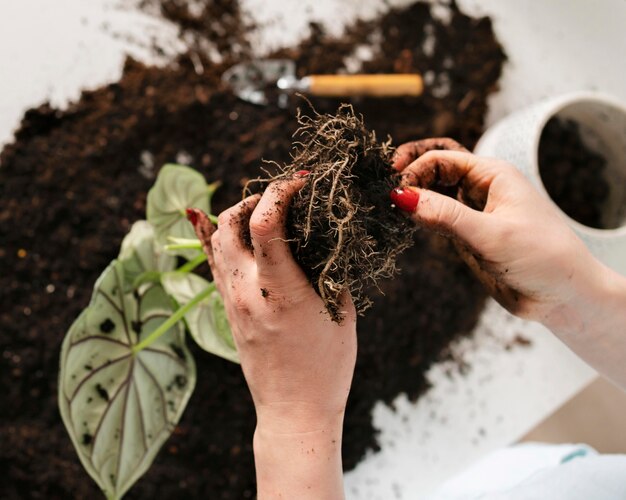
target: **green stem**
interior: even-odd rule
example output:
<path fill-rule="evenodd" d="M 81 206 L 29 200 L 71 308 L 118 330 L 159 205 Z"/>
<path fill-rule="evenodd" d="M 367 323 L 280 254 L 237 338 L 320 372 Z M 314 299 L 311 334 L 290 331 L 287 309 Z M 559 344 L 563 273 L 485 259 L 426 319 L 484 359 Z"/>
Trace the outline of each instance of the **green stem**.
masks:
<path fill-rule="evenodd" d="M 218 222 L 218 217 L 212 214 L 209 214 L 208 216 L 210 221 L 215 225 L 217 226 Z"/>
<path fill-rule="evenodd" d="M 192 249 L 201 249 L 201 244 L 198 240 L 198 242 L 191 243 L 165 244 L 165 249 L 169 251 L 171 250 Z"/>
<path fill-rule="evenodd" d="M 195 268 L 201 264 L 206 261 L 206 256 L 203 252 L 193 259 L 187 262 L 179 268 L 178 267 L 177 271 L 187 273 L 192 272 Z"/>
<path fill-rule="evenodd" d="M 178 309 L 163 323 L 147 337 L 132 348 L 133 354 L 136 354 L 145 348 L 149 346 L 165 333 L 184 317 L 186 313 L 211 294 L 215 289 L 215 285 L 212 283 L 211 285 L 191 299 L 190 301 Z"/>

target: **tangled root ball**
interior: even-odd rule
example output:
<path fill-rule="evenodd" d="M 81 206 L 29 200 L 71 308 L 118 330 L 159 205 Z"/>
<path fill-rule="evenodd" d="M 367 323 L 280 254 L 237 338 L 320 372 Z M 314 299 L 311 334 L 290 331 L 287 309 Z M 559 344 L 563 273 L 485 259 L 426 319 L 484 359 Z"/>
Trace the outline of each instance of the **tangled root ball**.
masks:
<path fill-rule="evenodd" d="M 393 276 L 396 272 L 395 262 L 399 254 L 412 244 L 415 228 L 410 220 L 391 206 L 389 193 L 399 182 L 399 175 L 391 168 L 391 156 L 393 152 L 390 141 L 379 143 L 374 133 L 365 128 L 362 117 L 355 115 L 352 106 L 343 104 L 335 115 L 315 113 L 311 116 L 298 115 L 300 129 L 296 132 L 291 164 L 279 166 L 278 174 L 262 181 L 268 182 L 291 177 L 300 170 L 309 170 L 305 185 L 294 198 L 288 212 L 287 234 L 295 258 L 322 299 L 332 320 L 338 322 L 342 320 L 342 296 L 346 291 L 350 294 L 359 314 L 372 305 L 368 293 L 381 279 Z"/>

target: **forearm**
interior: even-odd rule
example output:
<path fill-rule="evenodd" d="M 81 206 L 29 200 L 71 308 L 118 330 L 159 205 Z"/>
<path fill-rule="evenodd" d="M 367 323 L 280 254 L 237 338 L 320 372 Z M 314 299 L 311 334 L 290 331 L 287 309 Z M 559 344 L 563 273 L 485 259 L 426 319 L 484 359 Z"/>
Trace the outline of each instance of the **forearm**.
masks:
<path fill-rule="evenodd" d="M 576 284 L 576 292 L 572 300 L 555 311 L 544 323 L 550 329 L 579 356 L 599 372 L 626 391 L 626 278 L 602 265 L 594 259 L 588 274 L 589 278 Z"/>
<path fill-rule="evenodd" d="M 290 433 L 268 429 L 261 424 L 257 426 L 254 437 L 254 449 L 258 496 L 259 500 L 296 498 L 301 499 L 332 500 L 344 498 L 341 452 L 342 418 L 341 421 L 325 425 L 313 431 Z"/>

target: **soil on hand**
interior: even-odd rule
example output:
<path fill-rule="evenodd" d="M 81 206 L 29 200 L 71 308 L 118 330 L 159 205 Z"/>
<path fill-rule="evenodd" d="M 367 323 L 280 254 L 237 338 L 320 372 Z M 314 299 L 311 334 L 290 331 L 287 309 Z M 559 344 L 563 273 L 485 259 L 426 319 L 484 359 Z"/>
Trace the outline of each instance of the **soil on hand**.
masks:
<path fill-rule="evenodd" d="M 586 146 L 581 136 L 578 124 L 571 120 L 552 118 L 545 126 L 540 139 L 538 155 L 539 171 L 546 190 L 552 199 L 568 216 L 587 226 L 604 229 L 609 229 L 602 215 L 611 189 L 605 175 L 606 174 L 607 161 L 602 155 Z"/>
<path fill-rule="evenodd" d="M 117 254 L 122 238 L 134 221 L 144 217 L 146 195 L 161 164 L 178 161 L 197 167 L 209 179 L 224 182 L 213 200 L 218 211 L 240 200 L 243 183 L 258 175 L 262 157 L 288 163 L 292 134 L 296 129 L 295 108 L 257 107 L 240 101 L 221 86 L 220 75 L 231 62 L 245 56 L 229 51 L 224 64 L 215 64 L 193 48 L 166 68 L 148 67 L 129 59 L 119 82 L 83 94 L 80 100 L 63 112 L 45 105 L 27 112 L 13 142 L 0 155 L 0 261 L 3 304 L 0 314 L 0 385 L 0 465 L 5 475 L 0 484 L 1 498 L 97 498 L 100 492 L 81 466 L 59 417 L 56 394 L 60 344 L 68 327 L 87 304 L 96 278 Z M 424 75 L 427 90 L 420 98 L 353 100 L 356 111 L 366 116 L 366 126 L 383 138 L 390 134 L 398 144 L 411 139 L 448 135 L 471 147 L 482 132 L 488 94 L 496 88 L 504 57 L 487 18 L 470 18 L 451 5 L 449 23 L 432 16 L 428 5 L 420 3 L 391 11 L 372 21 L 355 23 L 341 38 L 328 37 L 318 25 L 300 46 L 278 52 L 296 60 L 299 72 L 337 73 L 357 46 L 372 45 L 372 58 L 362 63 L 362 72 L 418 72 Z M 449 342 L 473 329 L 486 296 L 446 240 L 422 231 L 399 261 L 400 277 L 381 286 L 385 296 L 376 298 L 359 325 L 359 355 L 346 418 L 343 450 L 345 468 L 352 469 L 368 450 L 379 447 L 370 412 L 377 401 L 391 402 L 402 392 L 414 401 L 429 386 L 424 372 L 444 354 Z M 251 443 L 255 422 L 254 410 L 240 367 L 191 347 L 198 366 L 198 384 L 182 419 L 148 473 L 132 488 L 127 498 L 252 498 L 255 490 Z M 223 5 L 229 22 L 233 22 L 232 2 L 210 1 L 215 22 Z M 335 111 L 340 103 L 333 99 L 314 99 L 314 107 L 322 113 Z M 221 33 L 244 33 L 234 29 L 209 33 L 211 41 Z M 236 49 L 245 52 L 247 43 L 241 38 Z M 163 0 L 160 4 L 185 4 Z M 203 27 L 195 34 L 202 39 Z"/>
<path fill-rule="evenodd" d="M 272 177 L 256 179 L 251 184 L 291 179 L 298 171 L 307 170 L 306 183 L 293 199 L 287 217 L 287 238 L 291 243 L 292 253 L 322 299 L 332 320 L 340 323 L 342 319 L 342 303 L 345 294 L 351 296 L 358 313 L 362 314 L 372 303 L 367 292 L 369 287 L 378 286 L 381 279 L 392 277 L 396 272 L 396 258 L 412 244 L 416 225 L 398 211 L 390 209 L 389 193 L 400 181 L 400 176 L 391 166 L 392 149 L 389 141 L 382 143 L 377 142 L 376 134 L 367 130 L 350 105 L 342 105 L 336 114 L 319 115 L 313 109 L 311 116 L 298 116 L 299 128 L 295 135 L 293 156 L 288 164 L 279 166 L 280 173 Z"/>

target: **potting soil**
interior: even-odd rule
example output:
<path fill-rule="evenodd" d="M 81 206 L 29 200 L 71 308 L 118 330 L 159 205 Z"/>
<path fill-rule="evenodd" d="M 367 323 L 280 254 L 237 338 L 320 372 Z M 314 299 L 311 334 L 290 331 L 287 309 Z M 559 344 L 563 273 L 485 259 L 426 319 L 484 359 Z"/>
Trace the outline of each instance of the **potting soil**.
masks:
<path fill-rule="evenodd" d="M 232 63 L 249 57 L 248 28 L 241 20 L 235 2 L 204 1 L 213 22 L 191 14 L 183 0 L 145 0 L 146 8 L 158 9 L 181 26 L 181 32 L 194 34 L 189 50 L 168 67 L 156 68 L 128 59 L 120 81 L 85 93 L 65 111 L 45 105 L 27 111 L 12 143 L 0 154 L 0 289 L 4 290 L 0 319 L 0 469 L 5 473 L 0 485 L 0 498 L 98 498 L 98 489 L 81 466 L 59 416 L 57 405 L 57 380 L 60 346 L 65 332 L 89 300 L 95 280 L 118 251 L 121 240 L 134 221 L 144 217 L 146 196 L 162 163 L 184 162 L 200 170 L 210 180 L 224 183 L 214 198 L 216 213 L 239 200 L 245 180 L 258 175 L 262 158 L 287 163 L 295 121 L 296 98 L 287 109 L 254 106 L 238 99 L 220 82 L 221 73 Z M 344 71 L 346 58 L 362 45 L 371 47 L 371 58 L 360 63 L 362 72 L 420 72 L 426 82 L 425 94 L 417 98 L 353 99 L 352 104 L 381 139 L 390 134 L 395 144 L 431 136 L 452 136 L 471 149 L 483 130 L 488 95 L 495 90 L 505 57 L 488 18 L 470 18 L 451 3 L 449 21 L 433 16 L 429 5 L 419 2 L 402 9 L 393 9 L 371 21 L 353 23 L 340 38 L 328 36 L 320 25 L 311 25 L 311 35 L 300 44 L 274 54 L 295 59 L 300 74 Z M 345 422 L 343 450 L 345 469 L 353 469 L 368 450 L 379 448 L 370 412 L 377 401 L 390 403 L 402 392 L 414 401 L 429 387 L 425 373 L 434 362 L 445 357 L 449 343 L 473 329 L 486 297 L 482 289 L 445 239 L 419 230 L 415 245 L 399 259 L 400 277 L 384 283 L 374 305 L 359 322 L 359 354 Z M 254 409 L 239 366 L 208 354 L 191 345 L 198 367 L 198 384 L 181 421 L 147 473 L 131 490 L 127 498 L 252 498 L 255 493 L 252 440 L 255 423 Z M 214 63 L 200 51 L 203 41 L 219 48 L 224 62 Z M 312 99 L 319 112 L 335 112 L 341 100 Z"/>

